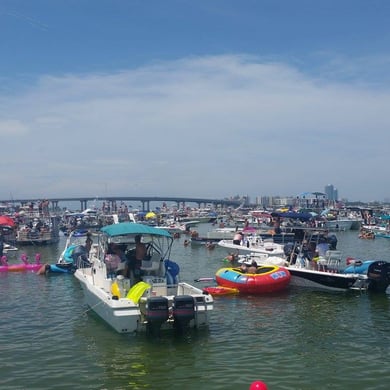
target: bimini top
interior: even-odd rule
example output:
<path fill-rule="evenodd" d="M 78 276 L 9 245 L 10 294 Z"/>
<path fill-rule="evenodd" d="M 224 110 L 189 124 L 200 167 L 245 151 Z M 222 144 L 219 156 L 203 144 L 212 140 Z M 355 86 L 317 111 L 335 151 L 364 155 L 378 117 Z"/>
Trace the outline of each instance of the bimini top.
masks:
<path fill-rule="evenodd" d="M 137 234 L 145 234 L 163 236 L 167 237 L 172 238 L 171 234 L 167 231 L 163 229 L 153 227 L 147 225 L 130 222 L 125 222 L 121 223 L 104 226 L 101 231 L 112 237 L 132 234 L 136 235 Z"/>

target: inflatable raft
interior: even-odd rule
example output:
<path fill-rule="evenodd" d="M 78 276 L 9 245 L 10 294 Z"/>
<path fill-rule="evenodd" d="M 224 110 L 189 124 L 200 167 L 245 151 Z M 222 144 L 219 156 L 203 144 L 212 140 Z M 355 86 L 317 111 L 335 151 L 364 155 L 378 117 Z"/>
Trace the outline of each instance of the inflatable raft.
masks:
<path fill-rule="evenodd" d="M 35 263 L 30 263 L 28 262 L 28 258 L 26 254 L 22 254 L 21 256 L 21 260 L 22 262 L 18 264 L 8 264 L 8 261 L 6 256 L 4 254 L 0 260 L 1 263 L 0 268 L 0 272 L 17 272 L 32 271 L 34 272 L 38 270 L 42 267 L 42 265 L 40 261 L 41 257 L 38 253 L 35 256 Z"/>
<path fill-rule="evenodd" d="M 218 270 L 215 276 L 215 280 L 219 286 L 237 289 L 240 293 L 255 294 L 260 294 L 280 291 L 286 288 L 290 282 L 291 276 L 287 269 L 279 266 L 268 265 L 266 266 L 258 266 L 255 273 L 248 273 L 239 268 L 222 268 Z"/>

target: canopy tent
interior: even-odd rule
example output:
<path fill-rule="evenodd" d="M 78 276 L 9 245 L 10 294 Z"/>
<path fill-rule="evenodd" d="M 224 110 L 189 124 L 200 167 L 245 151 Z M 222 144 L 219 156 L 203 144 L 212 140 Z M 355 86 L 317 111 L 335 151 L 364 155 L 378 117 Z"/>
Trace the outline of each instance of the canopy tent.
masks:
<path fill-rule="evenodd" d="M 0 218 L 0 226 L 14 227 L 15 225 L 15 221 L 10 217 L 5 215 L 1 215 Z"/>
<path fill-rule="evenodd" d="M 124 222 L 122 223 L 114 224 L 105 226 L 101 228 L 101 231 L 112 237 L 124 235 L 141 235 L 145 234 L 157 236 L 163 236 L 171 238 L 171 234 L 167 231 L 163 229 L 153 227 L 143 224 L 134 223 L 130 222 Z"/>

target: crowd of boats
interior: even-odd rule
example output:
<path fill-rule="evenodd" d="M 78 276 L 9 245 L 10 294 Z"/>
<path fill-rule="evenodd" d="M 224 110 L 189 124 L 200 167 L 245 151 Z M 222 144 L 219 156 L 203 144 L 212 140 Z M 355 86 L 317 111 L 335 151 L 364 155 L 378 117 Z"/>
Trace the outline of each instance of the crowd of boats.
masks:
<path fill-rule="evenodd" d="M 143 331 L 155 333 L 163 329 L 178 330 L 208 327 L 215 297 L 222 294 L 262 294 L 280 291 L 292 285 L 335 291 L 355 290 L 385 293 L 390 283 L 390 263 L 384 260 L 343 259 L 337 248 L 337 238 L 330 226 L 320 213 L 304 212 L 289 209 L 285 210 L 238 212 L 223 215 L 214 212 L 162 213 L 151 211 L 144 213 L 117 212 L 109 215 L 90 209 L 77 213 L 64 212 L 61 216 L 52 214 L 48 209 L 19 209 L 14 215 L 0 215 L 1 261 L 0 272 L 32 271 L 42 275 L 57 273 L 72 274 L 81 284 L 87 305 L 119 333 Z M 170 258 L 173 242 L 182 234 L 186 234 L 186 242 L 192 245 L 212 244 L 226 249 L 225 266 L 218 269 L 214 276 L 196 279 L 195 283 L 207 283 L 202 288 L 180 280 L 180 264 Z M 61 230 L 67 237 L 66 244 L 58 260 L 51 264 L 42 264 L 38 253 L 31 263 L 27 257 L 21 258 L 20 264 L 8 264 L 7 253 L 18 250 L 18 246 L 30 244 L 42 244 L 49 245 L 58 241 Z M 210 228 L 205 237 L 199 237 L 196 226 L 203 222 L 209 223 Z M 367 221 L 362 214 L 357 228 L 370 228 L 374 231 L 372 220 Z M 384 216 L 377 226 L 390 219 Z"/>

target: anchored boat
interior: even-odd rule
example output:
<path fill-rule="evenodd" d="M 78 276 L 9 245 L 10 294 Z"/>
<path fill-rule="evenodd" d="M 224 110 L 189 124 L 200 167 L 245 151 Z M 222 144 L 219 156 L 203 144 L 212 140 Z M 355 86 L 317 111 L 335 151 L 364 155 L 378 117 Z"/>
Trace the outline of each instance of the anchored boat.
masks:
<path fill-rule="evenodd" d="M 169 329 L 200 328 L 208 326 L 210 314 L 213 308 L 213 299 L 211 295 L 185 282 L 179 282 L 179 273 L 180 269 L 177 263 L 169 260 L 173 239 L 171 234 L 165 230 L 142 224 L 124 222 L 103 227 L 100 231 L 97 242 L 92 246 L 89 256 L 90 266 L 85 268 L 81 267 L 77 269 L 74 275 L 80 282 L 83 289 L 86 302 L 100 317 L 119 333 L 140 332 L 138 331 L 157 332 L 163 329 Z M 137 243 L 143 243 L 145 254 L 141 261 L 136 260 Z M 110 250 L 114 246 L 121 251 L 114 255 Z"/>

